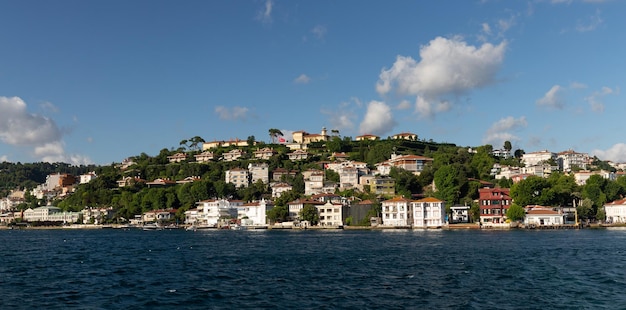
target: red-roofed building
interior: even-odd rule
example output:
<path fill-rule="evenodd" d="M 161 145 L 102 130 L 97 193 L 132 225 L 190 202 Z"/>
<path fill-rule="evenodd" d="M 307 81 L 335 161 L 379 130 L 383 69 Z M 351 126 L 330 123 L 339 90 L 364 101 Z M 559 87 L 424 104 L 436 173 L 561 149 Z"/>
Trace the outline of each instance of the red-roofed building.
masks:
<path fill-rule="evenodd" d="M 545 226 L 558 226 L 564 224 L 564 216 L 562 212 L 556 211 L 549 207 L 534 205 L 530 205 L 525 207 L 526 211 L 526 215 L 524 221 L 524 225 Z"/>
<path fill-rule="evenodd" d="M 506 222 L 506 212 L 510 206 L 512 201 L 510 194 L 510 189 L 506 188 L 479 188 L 479 195 L 480 219 L 481 224 L 501 224 Z"/>

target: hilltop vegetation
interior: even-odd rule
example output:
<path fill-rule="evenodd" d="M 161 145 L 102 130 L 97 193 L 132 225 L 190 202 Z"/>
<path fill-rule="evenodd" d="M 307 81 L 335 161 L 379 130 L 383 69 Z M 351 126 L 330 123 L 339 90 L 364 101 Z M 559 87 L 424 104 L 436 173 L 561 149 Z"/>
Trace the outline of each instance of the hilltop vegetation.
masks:
<path fill-rule="evenodd" d="M 104 166 L 75 167 L 65 164 L 49 164 L 45 163 L 25 164 L 2 163 L 0 173 L 3 196 L 12 188 L 31 188 L 45 181 L 46 174 L 59 172 L 77 175 L 94 170 L 99 177 L 87 184 L 78 185 L 75 192 L 62 200 L 58 199 L 51 202 L 64 210 L 77 211 L 87 207 L 111 207 L 116 210 L 118 219 L 128 219 L 137 214 L 155 209 L 178 209 L 179 218 L 198 201 L 213 198 L 227 198 L 247 201 L 271 198 L 271 189 L 260 181 L 245 188 L 235 188 L 233 184 L 225 183 L 225 171 L 237 167 L 246 169 L 251 162 L 264 162 L 268 164 L 270 173 L 279 167 L 300 172 L 310 169 L 322 169 L 324 163 L 331 161 L 332 152 L 345 152 L 351 160 L 365 162 L 372 169 L 376 163 L 389 159 L 392 153 L 421 155 L 434 159 L 418 177 L 400 168 L 393 168 L 390 174 L 396 181 L 396 193 L 409 198 L 418 195 L 433 196 L 445 201 L 448 207 L 457 203 L 472 205 L 478 194 L 479 180 L 496 183 L 502 187 L 511 187 L 511 196 L 518 205 L 538 204 L 549 206 L 560 206 L 570 204 L 575 199 L 582 200 L 585 209 L 580 213 L 584 217 L 595 217 L 605 202 L 621 197 L 626 191 L 626 180 L 622 177 L 613 182 L 598 176 L 591 177 L 585 186 L 576 185 L 573 176 L 557 172 L 548 178 L 530 177 L 514 186 L 508 179 L 495 181 L 490 173 L 495 162 L 504 165 L 520 166 L 519 158 L 500 159 L 491 155 L 492 147 L 487 145 L 476 148 L 476 152 L 469 152 L 466 147 L 428 141 L 386 139 L 382 140 L 354 141 L 349 137 L 333 137 L 327 142 L 315 142 L 309 145 L 308 151 L 312 154 L 307 160 L 290 161 L 287 154 L 291 151 L 282 144 L 266 144 L 261 142 L 252 147 L 241 147 L 247 154 L 239 160 L 230 162 L 220 161 L 196 163 L 193 156 L 201 152 L 196 144 L 191 147 L 183 140 L 180 147 L 161 150 L 156 156 L 150 156 L 145 153 L 132 157 L 134 164 L 124 169 L 114 165 Z M 293 186 L 293 190 L 275 201 L 277 218 L 283 217 L 282 210 L 287 203 L 304 195 L 304 178 L 299 172 L 295 177 L 288 177 L 281 180 Z M 143 183 L 136 183 L 130 186 L 118 187 L 117 181 L 127 176 L 136 177 L 150 181 L 159 178 L 176 181 L 192 176 L 200 177 L 199 181 L 165 187 L 149 187 Z M 253 159 L 253 152 L 262 147 L 271 147 L 278 153 L 268 160 Z M 339 193 L 346 196 L 367 199 L 387 198 L 353 190 Z M 179 152 L 186 152 L 188 160 L 178 163 L 169 163 L 167 157 Z M 27 203 L 20 205 L 22 209 L 44 203 L 29 196 Z M 339 174 L 327 170 L 326 179 L 330 181 L 339 181 Z M 216 158 L 233 147 L 213 150 Z M 475 205 L 472 209 L 476 216 L 479 209 Z M 596 161 L 597 166 L 603 167 L 606 163 Z M 251 143 L 255 137 L 249 137 Z"/>

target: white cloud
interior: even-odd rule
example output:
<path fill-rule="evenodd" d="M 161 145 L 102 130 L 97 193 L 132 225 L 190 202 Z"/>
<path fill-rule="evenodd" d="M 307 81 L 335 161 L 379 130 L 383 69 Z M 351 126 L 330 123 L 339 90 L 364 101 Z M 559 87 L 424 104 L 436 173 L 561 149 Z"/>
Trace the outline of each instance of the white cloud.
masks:
<path fill-rule="evenodd" d="M 499 146 L 504 144 L 504 141 L 508 141 L 512 142 L 521 140 L 520 138 L 511 132 L 517 131 L 526 127 L 527 127 L 527 122 L 525 117 L 523 116 L 517 119 L 511 116 L 504 118 L 499 120 L 490 127 L 487 131 L 483 139 L 483 143 L 487 144 L 491 144 L 495 146 Z"/>
<path fill-rule="evenodd" d="M 53 104 L 49 102 L 46 101 L 46 102 L 41 103 L 40 106 L 42 109 L 42 110 L 56 113 L 59 111 L 57 107 Z"/>
<path fill-rule="evenodd" d="M 1 156 L 0 157 L 0 163 L 3 162 L 9 162 L 8 156 L 7 155 L 3 155 Z"/>
<path fill-rule="evenodd" d="M 272 16 L 273 4 L 274 4 L 272 0 L 266 0 L 264 7 L 257 13 L 257 15 L 256 19 L 262 22 L 263 23 L 271 23 L 272 21 Z"/>
<path fill-rule="evenodd" d="M 597 149 L 592 151 L 591 154 L 596 156 L 602 160 L 609 160 L 618 163 L 626 163 L 626 143 L 618 143 L 606 150 L 601 150 Z"/>
<path fill-rule="evenodd" d="M 321 25 L 316 25 L 311 31 L 315 37 L 319 40 L 323 40 L 327 32 L 327 28 L 325 26 Z"/>
<path fill-rule="evenodd" d="M 570 84 L 570 88 L 575 89 L 586 89 L 587 87 L 587 85 L 583 83 L 577 82 L 573 82 Z"/>
<path fill-rule="evenodd" d="M 363 120 L 360 125 L 360 134 L 368 134 L 383 135 L 388 132 L 395 127 L 396 123 L 394 119 L 392 114 L 391 109 L 386 103 L 378 101 L 371 101 L 368 105 L 366 113 Z"/>
<path fill-rule="evenodd" d="M 88 157 L 76 154 L 70 155 L 65 153 L 62 131 L 52 119 L 36 114 L 29 113 L 27 110 L 27 104 L 19 97 L 0 97 L 0 141 L 9 145 L 27 147 L 33 147 L 32 155 L 38 160 L 46 162 L 63 162 L 77 165 L 86 164 L 91 164 L 92 162 Z M 41 106 L 44 110 L 53 111 L 59 111 L 52 103 L 44 102 Z"/>
<path fill-rule="evenodd" d="M 619 88 L 613 89 L 605 86 L 599 91 L 595 91 L 591 96 L 585 97 L 585 101 L 590 105 L 592 111 L 597 112 L 603 112 L 605 108 L 604 103 L 602 99 L 606 96 L 611 94 L 615 95 L 619 94 Z"/>
<path fill-rule="evenodd" d="M 38 146 L 36 146 L 34 150 L 34 155 L 38 158 L 45 162 L 60 162 L 69 163 L 75 165 L 88 165 L 93 163 L 89 157 L 83 155 L 75 154 L 66 154 L 65 149 L 65 144 L 61 141 L 56 141 L 48 143 Z"/>
<path fill-rule="evenodd" d="M 330 110 L 326 109 L 322 109 L 321 113 L 326 115 L 330 118 L 328 119 L 332 129 L 337 129 L 342 132 L 354 130 L 356 119 L 358 114 L 358 110 L 362 108 L 362 103 L 357 97 L 353 97 L 348 101 L 344 101 L 340 103 L 338 107 Z"/>
<path fill-rule="evenodd" d="M 248 118 L 249 110 L 248 108 L 244 107 L 235 106 L 230 109 L 227 107 L 221 106 L 217 106 L 215 109 L 215 113 L 217 113 L 220 119 L 225 120 L 241 120 L 246 119 Z"/>
<path fill-rule="evenodd" d="M 305 84 L 309 83 L 311 79 L 306 74 L 302 74 L 295 79 L 294 78 L 294 83 L 299 84 Z"/>
<path fill-rule="evenodd" d="M 587 21 L 579 21 L 576 27 L 576 30 L 580 32 L 587 32 L 595 30 L 598 27 L 603 24 L 604 21 L 601 17 L 601 11 L 598 9 L 595 14 L 589 17 Z"/>
<path fill-rule="evenodd" d="M 380 95 L 385 95 L 395 89 L 396 94 L 407 96 L 416 96 L 416 110 L 424 116 L 431 116 L 427 113 L 441 112 L 449 110 L 454 103 L 446 97 L 463 95 L 474 89 L 485 87 L 494 83 L 496 74 L 502 64 L 507 45 L 506 40 L 497 45 L 485 43 L 478 47 L 469 45 L 459 37 L 449 38 L 437 37 L 429 42 L 429 44 L 421 47 L 419 52 L 421 60 L 417 62 L 412 57 L 399 55 L 391 68 L 381 70 L 376 86 L 376 90 Z"/>
<path fill-rule="evenodd" d="M 540 106 L 544 106 L 557 109 L 563 109 L 565 104 L 561 94 L 564 88 L 559 85 L 554 85 L 544 96 L 536 101 L 536 104 Z"/>
<path fill-rule="evenodd" d="M 0 141 L 12 145 L 37 145 L 52 141 L 60 141 L 63 136 L 61 131 L 53 120 L 40 115 L 28 113 L 26 104 L 20 97 L 0 97 Z"/>
<path fill-rule="evenodd" d="M 396 109 L 400 110 L 404 110 L 409 109 L 412 107 L 411 101 L 410 103 L 408 100 L 403 100 L 397 105 Z"/>
<path fill-rule="evenodd" d="M 491 28 L 489 24 L 487 23 L 483 23 L 482 26 L 482 32 L 486 33 L 484 34 L 490 35 L 491 33 Z"/>

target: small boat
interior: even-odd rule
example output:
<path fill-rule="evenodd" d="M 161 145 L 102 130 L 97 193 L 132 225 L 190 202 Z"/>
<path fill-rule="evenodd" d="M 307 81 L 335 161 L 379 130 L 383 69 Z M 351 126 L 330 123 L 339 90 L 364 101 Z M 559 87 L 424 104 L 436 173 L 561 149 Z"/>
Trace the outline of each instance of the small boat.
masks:
<path fill-rule="evenodd" d="M 151 224 L 146 224 L 142 226 L 142 230 L 146 231 L 155 230 L 163 230 L 163 227 L 160 226 L 155 223 L 149 223 Z"/>
<path fill-rule="evenodd" d="M 247 227 L 246 226 L 242 226 L 237 224 L 233 225 L 231 225 L 230 228 L 232 230 L 247 230 Z"/>

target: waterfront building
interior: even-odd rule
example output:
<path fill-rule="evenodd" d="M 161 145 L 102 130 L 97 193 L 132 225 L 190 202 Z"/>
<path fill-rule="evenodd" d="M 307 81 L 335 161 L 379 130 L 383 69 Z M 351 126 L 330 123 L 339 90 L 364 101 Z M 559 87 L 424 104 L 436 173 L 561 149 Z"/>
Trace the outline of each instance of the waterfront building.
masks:
<path fill-rule="evenodd" d="M 403 197 L 395 197 L 392 199 L 386 200 L 382 202 L 382 226 L 402 226 L 400 227 L 408 226 L 406 227 L 413 225 L 413 214 L 411 211 L 411 200 L 407 199 Z"/>
<path fill-rule="evenodd" d="M 270 201 L 262 200 L 242 204 L 241 206 L 237 207 L 238 211 L 237 219 L 238 218 L 242 226 L 264 226 L 268 224 L 267 217 L 267 211 L 271 210 L 273 206 Z"/>
<path fill-rule="evenodd" d="M 315 205 L 318 211 L 319 217 L 319 226 L 326 227 L 336 227 L 343 226 L 345 218 L 347 217 L 347 207 L 341 204 L 335 204 L 328 201 L 327 203 L 320 205 Z"/>
<path fill-rule="evenodd" d="M 480 223 L 484 225 L 501 224 L 506 223 L 506 212 L 510 206 L 512 201 L 510 194 L 510 189 L 506 188 L 479 188 Z"/>
<path fill-rule="evenodd" d="M 289 209 L 288 218 L 291 220 L 299 220 L 300 216 L 300 213 L 305 205 L 311 205 L 316 207 L 320 205 L 324 205 L 324 203 L 322 202 L 317 201 L 313 200 L 301 200 L 299 199 L 288 203 L 288 211 Z"/>
<path fill-rule="evenodd" d="M 427 197 L 422 199 L 411 201 L 410 206 L 412 210 L 413 226 L 415 228 L 439 228 L 445 225 L 446 212 L 445 203 L 444 201 L 431 197 Z"/>
<path fill-rule="evenodd" d="M 564 214 L 560 211 L 556 211 L 549 207 L 534 205 L 530 205 L 525 207 L 526 213 L 524 220 L 524 225 L 547 226 L 559 226 L 564 224 Z"/>
<path fill-rule="evenodd" d="M 29 208 L 23 212 L 23 220 L 30 222 L 35 222 L 39 221 L 44 222 L 55 222 L 72 223 L 76 223 L 81 217 L 81 212 L 66 212 L 61 210 L 60 208 L 49 205 L 35 208 Z"/>
<path fill-rule="evenodd" d="M 625 199 L 621 199 L 607 203 L 604 206 L 606 218 L 606 222 L 612 224 L 626 224 L 626 197 Z M 603 219 L 598 219 L 601 220 Z"/>

